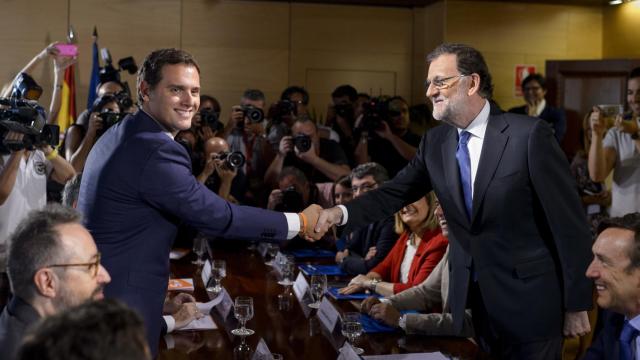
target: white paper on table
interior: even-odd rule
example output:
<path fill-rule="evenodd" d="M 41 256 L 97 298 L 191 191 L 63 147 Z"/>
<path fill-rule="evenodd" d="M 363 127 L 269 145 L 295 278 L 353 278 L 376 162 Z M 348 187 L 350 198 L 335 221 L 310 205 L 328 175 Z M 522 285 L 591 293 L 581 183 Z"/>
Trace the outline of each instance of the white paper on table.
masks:
<path fill-rule="evenodd" d="M 275 258 L 272 262 L 272 265 L 274 269 L 278 274 L 278 275 L 282 275 L 282 269 L 281 264 L 286 261 L 286 258 L 284 254 L 280 252 L 278 252 Z"/>
<path fill-rule="evenodd" d="M 204 314 L 209 314 L 212 308 L 222 302 L 224 295 L 223 297 L 222 291 L 217 297 L 212 300 L 208 302 L 204 303 L 197 302 L 196 305 L 199 311 Z"/>
<path fill-rule="evenodd" d="M 339 349 L 339 355 L 337 359 L 338 360 L 358 360 L 362 359 L 355 351 L 353 347 L 349 342 L 345 342 L 343 347 Z"/>
<path fill-rule="evenodd" d="M 259 253 L 263 258 L 265 257 L 267 253 L 269 248 L 268 243 L 266 243 L 262 242 L 258 244 L 258 248 L 257 248 Z"/>
<path fill-rule="evenodd" d="M 208 259 L 203 266 L 203 268 L 201 274 L 204 288 L 205 287 L 206 288 L 208 283 L 211 276 L 212 269 L 212 265 L 210 261 Z"/>
<path fill-rule="evenodd" d="M 340 316 L 338 312 L 328 299 L 324 297 L 321 302 L 317 314 L 317 316 L 323 325 L 331 332 L 333 331 L 335 327 Z"/>
<path fill-rule="evenodd" d="M 220 297 L 220 306 L 217 307 L 218 312 L 224 321 L 225 318 L 226 319 L 230 311 L 234 304 L 233 301 L 230 296 L 226 290 L 223 287 L 221 292 L 216 299 Z"/>
<path fill-rule="evenodd" d="M 256 347 L 256 349 L 251 359 L 254 360 L 263 360 L 272 359 L 272 354 L 263 338 L 260 338 L 260 339 Z"/>
<path fill-rule="evenodd" d="M 178 260 L 186 256 L 190 251 L 189 249 L 172 249 L 170 252 L 170 259 L 173 260 Z"/>
<path fill-rule="evenodd" d="M 302 300 L 309 287 L 309 285 L 306 279 L 302 273 L 303 272 L 299 272 L 297 277 L 293 285 L 293 289 L 296 296 L 299 302 L 302 303 Z"/>
<path fill-rule="evenodd" d="M 429 353 L 415 353 L 401 354 L 381 355 L 377 355 L 363 356 L 363 359 L 368 360 L 448 360 L 449 358 L 444 356 L 441 352 L 433 352 Z"/>
<path fill-rule="evenodd" d="M 184 328 L 178 329 L 175 331 L 192 330 L 208 330 L 217 329 L 217 327 L 212 318 L 210 315 L 207 315 L 202 318 L 198 319 L 195 319 L 186 326 Z"/>

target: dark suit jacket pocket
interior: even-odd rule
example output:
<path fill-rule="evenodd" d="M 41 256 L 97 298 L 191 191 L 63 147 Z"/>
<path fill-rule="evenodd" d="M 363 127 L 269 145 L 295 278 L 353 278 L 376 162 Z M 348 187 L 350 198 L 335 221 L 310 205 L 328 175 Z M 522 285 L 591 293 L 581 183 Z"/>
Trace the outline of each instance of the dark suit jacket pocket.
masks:
<path fill-rule="evenodd" d="M 496 173 L 493 180 L 500 180 L 513 178 L 519 175 L 520 173 L 519 169 L 514 171 L 507 171 Z"/>
<path fill-rule="evenodd" d="M 539 259 L 522 263 L 515 266 L 515 272 L 518 278 L 525 279 L 541 275 L 545 273 L 550 272 L 554 270 L 555 265 L 553 261 L 549 256 L 545 258 Z"/>
<path fill-rule="evenodd" d="M 157 292 L 162 293 L 166 292 L 168 285 L 168 279 L 163 276 L 139 272 L 135 272 L 131 271 L 133 272 L 129 272 L 128 283 L 131 286 L 149 291 Z"/>

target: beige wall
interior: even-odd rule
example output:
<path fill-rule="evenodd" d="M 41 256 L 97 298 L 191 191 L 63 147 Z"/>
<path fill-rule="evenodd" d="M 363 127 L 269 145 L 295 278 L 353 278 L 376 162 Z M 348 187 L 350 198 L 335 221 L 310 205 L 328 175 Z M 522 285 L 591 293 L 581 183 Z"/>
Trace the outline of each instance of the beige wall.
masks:
<path fill-rule="evenodd" d="M 140 65 L 147 52 L 160 47 L 181 47 L 193 53 L 201 65 L 203 91 L 219 98 L 223 105 L 225 117 L 247 87 L 255 87 L 264 90 L 269 101 L 274 101 L 288 84 L 304 85 L 311 92 L 311 105 L 320 116 L 325 113 L 331 90 L 342 83 L 351 83 L 362 91 L 401 95 L 416 103 L 424 101 L 425 55 L 443 40 L 470 43 L 485 54 L 496 83 L 496 98 L 504 108 L 522 103 L 513 93 L 514 64 L 534 64 L 543 72 L 546 59 L 595 59 L 603 57 L 603 12 L 602 8 L 451 0 L 439 2 L 423 8 L 412 9 L 230 0 L 34 0 L 27 2 L 5 0 L 0 18 L 7 29 L 0 37 L 0 43 L 6 54 L 0 58 L 0 75 L 5 82 L 50 41 L 65 39 L 68 16 L 77 33 L 80 49 L 77 78 L 79 111 L 85 105 L 91 62 L 91 33 L 94 25 L 98 26 L 100 46 L 109 48 L 115 60 L 132 54 Z M 48 90 L 51 66 L 42 66 L 34 75 Z M 604 41 L 607 55 L 631 49 L 621 43 Z M 607 9 L 605 17 L 626 20 L 620 31 L 628 31 L 633 20 Z M 131 86 L 135 85 L 135 76 L 125 75 Z"/>
<path fill-rule="evenodd" d="M 640 2 L 636 2 L 605 8 L 603 15 L 604 28 L 603 37 L 603 58 L 640 58 Z"/>

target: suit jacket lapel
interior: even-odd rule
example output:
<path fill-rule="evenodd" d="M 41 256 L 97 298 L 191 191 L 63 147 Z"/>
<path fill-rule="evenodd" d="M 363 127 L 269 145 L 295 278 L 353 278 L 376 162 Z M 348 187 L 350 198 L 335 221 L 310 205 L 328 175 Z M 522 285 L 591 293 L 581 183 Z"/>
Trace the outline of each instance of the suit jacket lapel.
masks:
<path fill-rule="evenodd" d="M 490 115 L 485 135 L 477 172 L 474 183 L 474 194 L 473 198 L 471 223 L 472 223 L 479 209 L 489 184 L 494 175 L 500 161 L 509 137 L 503 131 L 509 126 L 504 120 L 501 115 Z"/>
<path fill-rule="evenodd" d="M 443 144 L 442 153 L 442 160 L 446 183 L 451 190 L 450 192 L 455 204 L 456 204 L 458 211 L 462 216 L 460 219 L 465 218 L 460 222 L 468 223 L 466 214 L 467 214 L 464 203 L 461 185 L 459 167 L 455 156 L 457 148 L 458 136 L 456 128 L 450 126 L 450 131 Z"/>

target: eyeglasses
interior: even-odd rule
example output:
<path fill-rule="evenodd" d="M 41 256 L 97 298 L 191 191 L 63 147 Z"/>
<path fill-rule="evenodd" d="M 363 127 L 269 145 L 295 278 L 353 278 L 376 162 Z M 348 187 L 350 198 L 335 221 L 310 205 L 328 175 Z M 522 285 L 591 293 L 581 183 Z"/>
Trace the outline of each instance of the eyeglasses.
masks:
<path fill-rule="evenodd" d="M 447 89 L 451 87 L 452 87 L 455 82 L 447 83 L 445 82 L 447 81 L 456 78 L 460 78 L 468 76 L 469 75 L 460 74 L 462 75 L 456 75 L 444 78 L 437 78 L 432 80 L 428 80 L 428 78 L 425 82 L 425 89 L 429 89 L 429 88 L 432 84 L 436 89 L 441 90 Z"/>
<path fill-rule="evenodd" d="M 100 267 L 101 254 L 98 251 L 95 261 L 87 263 L 79 263 L 59 264 L 55 264 L 47 266 L 48 267 L 72 267 L 85 266 L 87 267 L 89 272 L 91 273 L 94 278 L 97 276 L 99 267 Z"/>
<path fill-rule="evenodd" d="M 358 192 L 366 192 L 376 188 L 377 186 L 378 185 L 374 183 L 372 184 L 366 184 L 366 183 L 359 186 L 352 186 L 352 191 L 354 194 Z"/>

